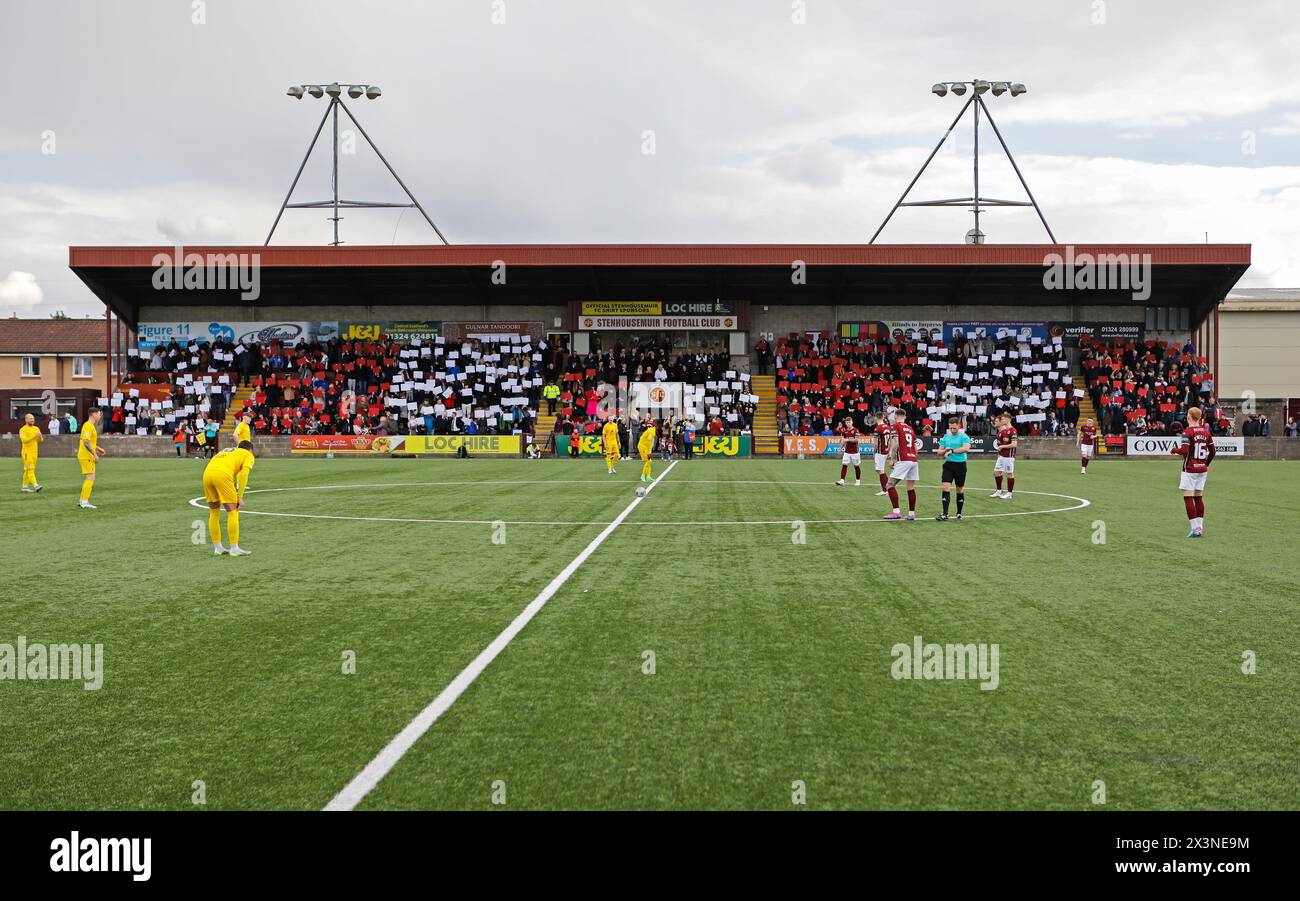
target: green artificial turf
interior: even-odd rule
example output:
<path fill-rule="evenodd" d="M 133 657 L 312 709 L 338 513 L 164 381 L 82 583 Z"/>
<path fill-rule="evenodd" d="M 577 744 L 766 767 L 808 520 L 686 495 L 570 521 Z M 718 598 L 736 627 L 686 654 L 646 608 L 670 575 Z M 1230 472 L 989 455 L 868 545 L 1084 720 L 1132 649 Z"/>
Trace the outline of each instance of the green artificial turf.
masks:
<path fill-rule="evenodd" d="M 1297 513 L 1300 486 L 1289 463 L 1219 461 L 1210 472 L 1205 538 L 1189 541 L 1175 462 L 1098 460 L 1084 478 L 1072 462 L 1020 461 L 1014 500 L 992 500 L 991 460 L 972 458 L 967 522 L 936 523 L 938 488 L 921 488 L 919 523 L 884 523 L 873 472 L 860 488 L 835 488 L 836 461 L 699 460 L 679 462 L 576 571 L 529 624 L 362 802 L 360 808 L 494 808 L 541 808 L 790 808 L 797 780 L 810 808 L 1093 808 L 1094 780 L 1105 781 L 1106 808 L 1295 808 L 1300 805 Z M 90 511 L 78 510 L 75 460 L 41 460 L 42 494 L 19 494 L 19 461 L 7 459 L 13 483 L 0 497 L 0 558 L 5 563 L 0 642 L 103 644 L 104 684 L 97 692 L 67 681 L 0 681 L 0 808 L 191 808 L 194 780 L 203 780 L 208 808 L 321 808 L 634 500 L 640 465 L 627 460 L 609 477 L 601 460 L 259 460 L 241 526 L 248 559 L 214 558 L 203 534 L 207 512 L 188 503 L 200 493 L 200 461 L 106 459 Z M 977 680 L 895 680 L 891 648 L 919 634 L 926 642 L 999 645 L 999 687 L 985 692 Z M 1030 491 L 1088 498 L 1090 507 L 1039 515 L 979 517 L 1069 507 L 1079 501 Z M 1255 652 L 1258 672 L 1242 674 L 1243 651 Z M 923 483 L 932 487 L 940 466 L 924 460 Z M 356 653 L 356 674 L 342 673 L 346 651 Z"/>

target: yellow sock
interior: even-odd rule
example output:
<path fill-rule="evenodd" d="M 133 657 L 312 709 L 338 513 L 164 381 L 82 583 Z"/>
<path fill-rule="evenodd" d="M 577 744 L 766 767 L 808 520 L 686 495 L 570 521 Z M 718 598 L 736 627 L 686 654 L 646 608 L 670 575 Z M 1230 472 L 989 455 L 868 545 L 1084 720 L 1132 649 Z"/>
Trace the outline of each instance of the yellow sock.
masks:
<path fill-rule="evenodd" d="M 220 520 L 220 508 L 209 508 L 208 528 L 211 540 L 214 545 L 220 545 L 221 541 Z"/>
<path fill-rule="evenodd" d="M 651 476 L 651 461 L 647 459 L 643 465 L 642 475 L 647 477 Z"/>
<path fill-rule="evenodd" d="M 229 510 L 227 513 L 227 530 L 231 546 L 238 546 L 239 542 L 239 514 L 237 510 Z"/>
<path fill-rule="evenodd" d="M 80 495 L 81 501 L 88 501 L 94 484 L 92 480 L 83 480 L 83 484 L 81 490 Z"/>

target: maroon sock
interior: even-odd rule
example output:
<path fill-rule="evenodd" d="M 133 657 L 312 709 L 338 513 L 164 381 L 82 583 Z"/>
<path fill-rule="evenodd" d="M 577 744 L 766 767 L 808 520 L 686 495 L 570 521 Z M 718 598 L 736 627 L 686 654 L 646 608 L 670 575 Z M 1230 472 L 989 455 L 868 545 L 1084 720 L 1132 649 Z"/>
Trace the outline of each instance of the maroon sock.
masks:
<path fill-rule="evenodd" d="M 995 480 L 997 491 L 1002 489 L 1003 476 L 999 473 L 995 473 Z"/>
<path fill-rule="evenodd" d="M 1194 497 L 1196 509 L 1196 515 L 1199 517 L 1204 517 L 1205 509 L 1203 495 Z"/>
<path fill-rule="evenodd" d="M 916 491 L 910 488 L 907 492 L 909 512 L 914 512 L 916 504 Z"/>
<path fill-rule="evenodd" d="M 840 479 L 842 482 L 845 478 L 847 471 L 847 464 L 842 464 L 841 471 Z"/>
<path fill-rule="evenodd" d="M 887 486 L 887 477 L 885 473 L 881 472 L 878 474 L 882 490 L 886 490 Z"/>
<path fill-rule="evenodd" d="M 1184 499 L 1187 516 L 1189 520 L 1194 518 L 1198 515 L 1197 510 L 1196 498 L 1192 496 L 1184 496 Z"/>
<path fill-rule="evenodd" d="M 1014 476 L 1008 476 L 1007 481 L 1008 489 L 1008 493 L 1012 493 L 1014 490 L 1014 485 L 1015 481 Z"/>
<path fill-rule="evenodd" d="M 855 466 L 855 478 L 856 482 L 861 480 L 861 470 L 860 466 Z"/>
<path fill-rule="evenodd" d="M 1086 469 L 1089 462 L 1089 457 L 1085 456 L 1081 458 L 1081 462 L 1082 468 Z"/>
<path fill-rule="evenodd" d="M 890 488 L 887 489 L 890 500 L 894 509 L 899 508 L 899 496 L 896 488 Z"/>

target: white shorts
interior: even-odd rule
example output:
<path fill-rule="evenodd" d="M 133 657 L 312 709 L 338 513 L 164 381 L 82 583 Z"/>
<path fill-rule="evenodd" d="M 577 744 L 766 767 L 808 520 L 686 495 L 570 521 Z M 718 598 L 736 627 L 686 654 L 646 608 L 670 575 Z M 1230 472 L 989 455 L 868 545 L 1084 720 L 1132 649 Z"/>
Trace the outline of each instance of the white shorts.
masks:
<path fill-rule="evenodd" d="M 1093 454 L 1094 446 L 1089 444 L 1081 444 L 1080 447 L 1082 457 L 1090 458 Z"/>
<path fill-rule="evenodd" d="M 861 453 L 852 453 L 852 454 L 845 452 L 842 457 L 842 463 L 860 467 L 861 463 Z"/>
<path fill-rule="evenodd" d="M 995 461 L 994 472 L 1014 474 L 1015 457 L 1008 457 L 998 456 Z"/>
<path fill-rule="evenodd" d="M 1181 472 L 1180 483 L 1180 490 L 1203 491 L 1208 473 L 1195 473 Z"/>
<path fill-rule="evenodd" d="M 885 472 L 888 459 L 888 454 L 874 454 L 874 465 L 875 471 L 883 473 Z"/>
<path fill-rule="evenodd" d="M 919 481 L 919 461 L 897 461 L 890 475 L 890 479 L 898 481 Z"/>

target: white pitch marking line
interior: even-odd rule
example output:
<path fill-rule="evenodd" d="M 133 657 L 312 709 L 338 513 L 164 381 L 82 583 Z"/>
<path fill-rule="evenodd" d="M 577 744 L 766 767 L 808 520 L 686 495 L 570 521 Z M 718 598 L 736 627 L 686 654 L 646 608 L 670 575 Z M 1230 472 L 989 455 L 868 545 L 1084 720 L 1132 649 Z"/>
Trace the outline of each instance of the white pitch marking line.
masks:
<path fill-rule="evenodd" d="M 644 496 L 638 496 L 569 563 L 506 628 L 457 675 L 448 686 L 381 750 L 379 754 L 325 806 L 324 810 L 351 810 L 386 776 L 405 754 L 452 705 L 558 591 L 576 571 L 654 488 L 672 471 L 678 461 L 673 461 L 654 482 L 649 485 Z"/>
<path fill-rule="evenodd" d="M 245 509 L 241 512 L 246 515 L 309 519 L 365 522 L 455 525 L 493 525 L 499 523 L 507 525 L 571 526 L 603 526 L 609 524 L 603 521 L 568 521 L 433 519 L 420 518 L 380 517 L 259 511 Z M 654 526 L 702 526 L 717 527 L 763 525 L 790 525 L 797 521 L 809 525 L 832 524 L 861 524 L 890 522 L 880 517 L 862 519 L 815 519 L 684 521 L 640 521 L 628 523 L 629 527 Z M 1073 511 L 1090 506 L 1090 500 L 1070 495 L 1022 489 L 1017 493 L 1060 498 L 1079 502 L 1072 506 L 1039 510 L 1011 511 L 998 513 L 966 514 L 963 519 L 990 518 L 1048 514 Z M 819 485 L 830 487 L 826 481 L 808 482 L 737 481 L 729 480 L 686 480 L 668 485 L 728 484 L 777 485 Z M 363 486 L 309 486 L 267 489 L 250 489 L 245 493 L 353 487 Z M 435 483 L 390 483 L 364 487 L 412 487 Z M 192 507 L 206 509 L 205 498 L 197 497 L 188 501 Z M 626 486 L 626 482 L 599 482 L 582 480 L 581 484 Z M 919 488 L 938 488 L 934 485 L 918 485 Z M 477 484 L 458 482 L 446 484 Z M 669 468 L 677 464 L 674 460 Z"/>

